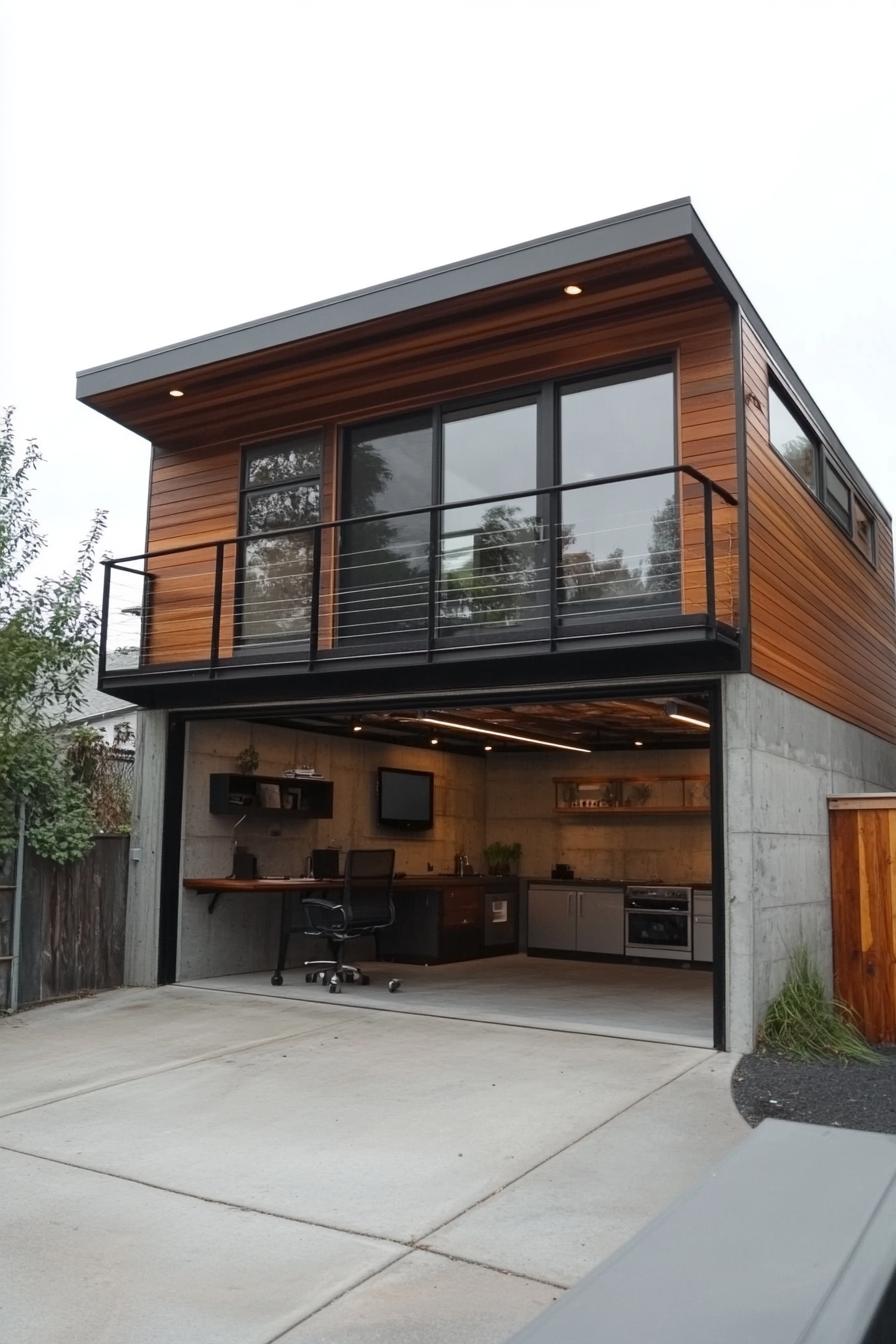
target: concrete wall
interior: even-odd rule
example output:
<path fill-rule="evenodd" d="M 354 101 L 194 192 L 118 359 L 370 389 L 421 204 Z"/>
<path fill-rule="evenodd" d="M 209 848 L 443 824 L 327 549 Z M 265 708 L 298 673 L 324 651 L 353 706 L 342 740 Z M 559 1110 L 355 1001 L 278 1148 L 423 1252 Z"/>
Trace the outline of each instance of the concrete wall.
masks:
<path fill-rule="evenodd" d="M 299 875 L 312 848 L 333 845 L 339 848 L 394 846 L 398 871 L 425 872 L 428 861 L 435 871 L 452 872 L 455 852 L 463 851 L 478 865 L 485 842 L 485 759 L 369 741 L 360 736 L 347 739 L 231 720 L 192 723 L 188 727 L 183 824 L 183 876 L 229 873 L 234 819 L 209 813 L 209 774 L 236 771 L 235 756 L 252 743 L 261 758 L 257 773 L 279 775 L 284 769 L 309 763 L 334 784 L 333 820 L 249 819 L 234 832 L 238 841 L 257 855 L 261 873 Z M 222 897 L 213 915 L 207 913 L 208 898 L 185 890 L 182 901 L 178 977 L 184 979 L 243 972 L 274 964 L 279 913 L 279 897 Z M 375 770 L 381 765 L 434 772 L 435 823 L 432 831 L 418 834 L 384 832 L 375 821 Z M 296 963 L 315 952 L 309 940 L 295 939 L 291 962 Z"/>
<path fill-rule="evenodd" d="M 730 675 L 723 681 L 728 979 L 728 1037 L 731 1050 L 751 1051 L 764 1010 L 783 982 L 791 952 L 802 943 L 809 948 L 830 985 L 832 960 L 827 795 L 896 789 L 896 747 L 751 675 Z"/>
<path fill-rule="evenodd" d="M 135 747 L 135 776 L 128 880 L 124 972 L 124 984 L 134 986 L 149 986 L 158 983 L 158 942 L 163 802 L 169 714 L 164 710 L 144 710 L 137 717 Z"/>
<path fill-rule="evenodd" d="M 660 752 L 645 750 L 602 753 L 588 758 L 585 763 L 562 751 L 490 756 L 486 776 L 486 814 L 489 839 L 523 844 L 521 870 L 530 877 L 549 877 L 554 862 L 570 863 L 577 876 L 616 878 L 632 881 L 707 882 L 711 879 L 710 821 L 709 815 L 620 816 L 598 810 L 580 815 L 554 814 L 555 792 L 553 779 L 603 775 L 631 778 L 643 775 L 709 774 L 708 751 L 696 749 Z"/>

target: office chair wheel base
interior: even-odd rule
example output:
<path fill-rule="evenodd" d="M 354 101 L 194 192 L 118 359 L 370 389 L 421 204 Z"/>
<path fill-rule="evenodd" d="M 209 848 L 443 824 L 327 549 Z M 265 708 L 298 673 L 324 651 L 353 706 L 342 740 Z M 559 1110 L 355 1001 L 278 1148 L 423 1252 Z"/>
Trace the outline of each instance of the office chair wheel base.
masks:
<path fill-rule="evenodd" d="M 338 975 L 334 974 L 330 979 L 329 984 L 329 992 L 333 994 L 341 992 L 341 981 Z"/>
<path fill-rule="evenodd" d="M 281 974 L 276 973 L 271 976 L 271 984 L 274 986 L 281 986 L 283 983 L 283 978 Z"/>
<path fill-rule="evenodd" d="M 388 983 L 387 988 L 389 993 L 395 993 L 401 988 L 401 981 L 398 979 L 391 979 Z"/>

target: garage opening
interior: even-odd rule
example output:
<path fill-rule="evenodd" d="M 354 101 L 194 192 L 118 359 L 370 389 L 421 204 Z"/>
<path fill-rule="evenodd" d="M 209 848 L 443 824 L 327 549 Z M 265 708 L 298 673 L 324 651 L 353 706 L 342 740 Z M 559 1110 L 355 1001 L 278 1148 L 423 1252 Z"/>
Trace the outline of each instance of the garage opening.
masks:
<path fill-rule="evenodd" d="M 186 736 L 177 980 L 208 989 L 710 1047 L 721 1044 L 720 984 L 713 981 L 719 954 L 720 862 L 714 837 L 720 793 L 712 766 L 712 696 L 694 691 L 677 695 L 365 709 L 353 714 L 279 710 L 263 717 L 191 720 Z M 327 956 L 325 943 L 300 931 L 309 923 L 306 877 L 322 880 L 317 895 L 336 900 L 349 851 L 394 850 L 393 919 L 373 936 L 348 943 L 345 959 L 371 978 L 369 984 L 347 980 L 331 998 L 328 983 L 307 982 L 304 961 Z M 279 975 L 277 965 L 283 914 L 294 933 Z"/>

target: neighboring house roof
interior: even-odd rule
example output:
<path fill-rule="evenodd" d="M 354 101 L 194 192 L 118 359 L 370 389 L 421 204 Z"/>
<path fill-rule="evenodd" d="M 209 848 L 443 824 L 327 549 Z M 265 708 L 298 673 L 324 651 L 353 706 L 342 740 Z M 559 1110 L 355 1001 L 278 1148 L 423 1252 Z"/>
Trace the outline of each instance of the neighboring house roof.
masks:
<path fill-rule="evenodd" d="M 118 392 L 136 385 L 332 333 L 549 272 L 678 239 L 689 239 L 723 291 L 740 307 L 769 354 L 816 421 L 821 434 L 884 515 L 889 513 L 851 458 L 754 307 L 705 228 L 688 196 L 418 273 L 84 370 L 77 374 L 77 397 L 116 420 L 116 411 L 103 400 L 103 394 Z"/>
<path fill-rule="evenodd" d="M 108 694 L 97 688 L 98 671 L 95 664 L 85 677 L 81 689 L 82 707 L 81 711 L 67 718 L 66 722 L 72 725 L 88 723 L 126 714 L 136 714 L 140 710 L 133 703 Z"/>

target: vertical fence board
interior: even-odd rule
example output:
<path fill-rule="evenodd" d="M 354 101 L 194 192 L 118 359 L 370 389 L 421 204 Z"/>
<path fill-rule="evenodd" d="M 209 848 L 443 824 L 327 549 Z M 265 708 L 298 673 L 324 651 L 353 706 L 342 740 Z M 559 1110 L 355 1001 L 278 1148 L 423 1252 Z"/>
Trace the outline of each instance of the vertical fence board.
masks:
<path fill-rule="evenodd" d="M 896 795 L 861 795 L 830 799 L 830 828 L 835 992 L 855 1013 L 860 1030 L 873 1042 L 896 1042 Z"/>
<path fill-rule="evenodd" d="M 58 865 L 39 858 L 30 850 L 26 852 L 22 917 L 22 951 L 19 1002 L 24 1005 L 120 986 L 123 981 L 124 938 L 129 839 L 128 835 L 98 836 L 91 851 L 77 863 Z"/>

